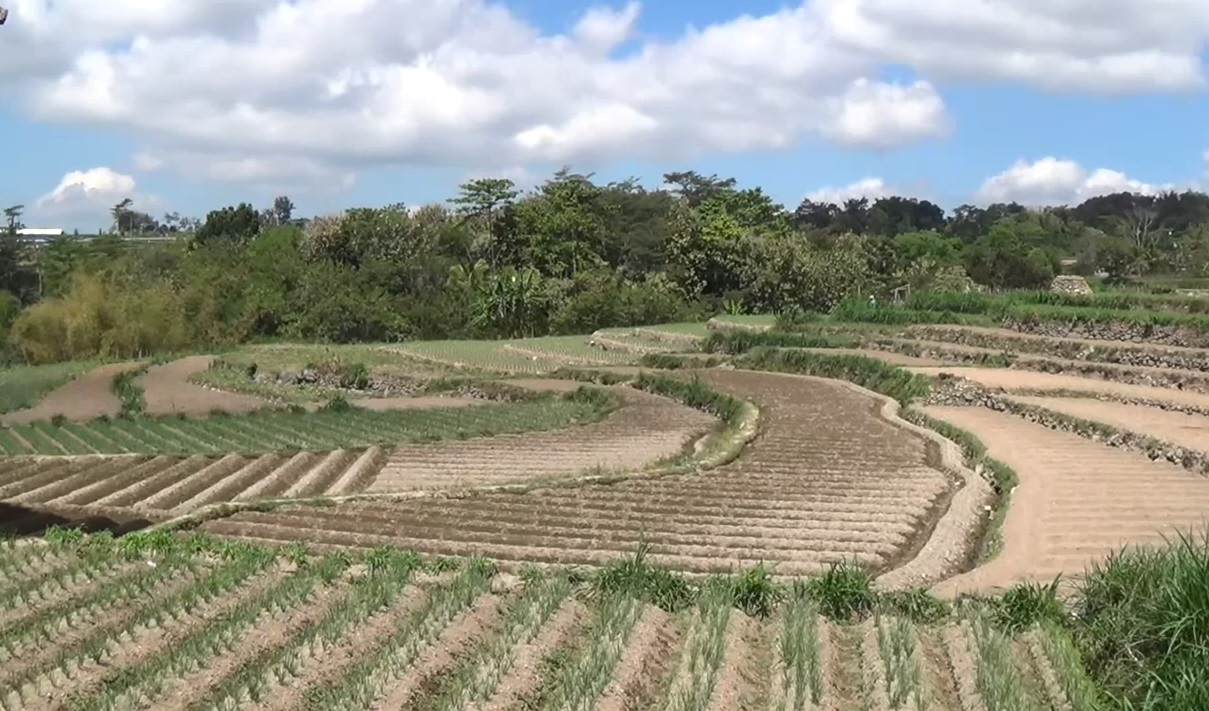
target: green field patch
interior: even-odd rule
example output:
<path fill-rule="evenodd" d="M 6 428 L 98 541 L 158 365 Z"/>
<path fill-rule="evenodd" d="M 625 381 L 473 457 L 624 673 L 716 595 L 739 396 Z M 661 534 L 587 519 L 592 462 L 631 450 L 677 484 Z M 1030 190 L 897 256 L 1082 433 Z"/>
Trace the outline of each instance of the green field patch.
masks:
<path fill-rule="evenodd" d="M 90 361 L 73 361 L 46 365 L 21 365 L 0 369 L 0 413 L 6 413 L 31 407 L 41 400 L 45 395 L 95 367 L 97 363 Z"/>
<path fill-rule="evenodd" d="M 314 413 L 265 411 L 240 416 L 218 415 L 199 420 L 177 417 L 97 419 L 86 423 L 42 422 L 0 428 L 0 447 L 6 455 L 39 454 L 43 455 L 144 453 L 149 454 L 240 453 L 301 450 L 320 451 L 402 443 L 417 443 L 554 429 L 598 419 L 614 408 L 616 400 L 598 390 L 582 390 L 559 396 L 550 395 L 523 402 L 490 403 L 472 407 L 372 411 L 355 408 L 323 410 Z"/>

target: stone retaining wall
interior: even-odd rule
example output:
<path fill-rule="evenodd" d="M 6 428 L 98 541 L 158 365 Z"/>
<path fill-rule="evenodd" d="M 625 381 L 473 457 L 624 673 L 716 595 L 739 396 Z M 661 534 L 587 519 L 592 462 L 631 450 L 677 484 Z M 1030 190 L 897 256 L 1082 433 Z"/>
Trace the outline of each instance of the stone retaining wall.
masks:
<path fill-rule="evenodd" d="M 974 347 L 989 348 L 1011 352 L 1031 353 L 1066 359 L 1145 367 L 1161 367 L 1179 369 L 1209 371 L 1209 351 L 1200 353 L 1140 345 L 1135 348 L 1098 345 L 1082 341 L 1054 338 L 1044 340 L 1022 334 L 1015 337 L 941 326 L 912 327 L 905 335 L 909 337 L 941 341 Z"/>
<path fill-rule="evenodd" d="M 1097 322 L 1070 320 L 1056 320 L 1020 319 L 1009 316 L 1002 321 L 1002 327 L 1015 331 L 1054 338 L 1080 338 L 1096 340 L 1111 340 L 1201 348 L 1209 348 L 1209 333 L 1204 333 L 1190 327 L 1132 323 L 1119 321 Z"/>
<path fill-rule="evenodd" d="M 1051 429 L 1068 432 L 1124 450 L 1141 452 L 1154 461 L 1167 461 L 1199 474 L 1209 475 L 1209 453 L 1185 447 L 1145 435 L 1112 427 L 1103 423 L 1081 419 L 1038 407 L 1015 402 L 999 392 L 988 390 L 962 378 L 944 376 L 939 378 L 924 403 L 931 405 L 984 407 L 998 411 L 1006 412 Z M 1139 404 L 1143 404 L 1126 398 L 1104 397 L 1100 399 Z"/>

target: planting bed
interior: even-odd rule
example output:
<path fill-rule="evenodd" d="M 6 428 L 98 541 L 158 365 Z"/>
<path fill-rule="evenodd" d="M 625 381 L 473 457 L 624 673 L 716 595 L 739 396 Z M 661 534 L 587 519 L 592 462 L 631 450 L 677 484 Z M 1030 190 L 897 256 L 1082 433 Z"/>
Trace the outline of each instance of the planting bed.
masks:
<path fill-rule="evenodd" d="M 932 358 L 914 356 L 892 351 L 869 349 L 841 348 L 806 348 L 805 350 L 823 355 L 849 355 L 875 359 L 892 365 L 924 367 L 943 365 L 943 361 Z"/>
<path fill-rule="evenodd" d="M 666 709 L 670 711 L 736 711 L 748 709 L 932 709 L 936 711 L 1090 709 L 1068 694 L 1084 680 L 1068 666 L 1064 638 L 1037 630 L 1012 639 L 978 618 L 928 626 L 893 617 L 874 617 L 855 625 L 824 620 L 812 599 L 792 594 L 762 618 L 749 617 L 724 594 L 702 593 L 697 603 L 671 613 L 620 593 L 590 596 L 561 574 L 533 575 L 521 586 L 474 562 L 435 573 L 414 556 L 380 550 L 366 558 L 301 558 L 296 551 L 237 548 L 218 554 L 207 545 L 135 546 L 85 539 L 84 543 L 29 546 L 7 545 L 0 554 L 0 632 L 0 706 L 8 711 L 31 711 L 153 708 L 164 711 L 201 709 L 499 711 L 510 709 Z"/>
<path fill-rule="evenodd" d="M 994 590 L 1025 580 L 1048 582 L 1054 575 L 1079 576 L 1088 565 L 1127 545 L 1163 544 L 1165 535 L 1202 530 L 1209 515 L 1209 480 L 1167 462 L 1153 462 L 1140 453 L 1119 450 L 1069 433 L 1048 429 L 1005 413 L 974 407 L 925 407 L 923 413 L 973 433 L 987 446 L 989 455 L 1014 469 L 1019 479 L 1004 523 L 1002 553 L 985 565 L 939 584 L 937 591 L 948 594 L 966 590 Z"/>
<path fill-rule="evenodd" d="M 713 417 L 666 398 L 624 387 L 613 388 L 621 400 L 621 406 L 604 421 L 583 426 L 534 434 L 503 435 L 458 442 L 400 447 L 392 451 L 385 466 L 368 490 L 374 492 L 503 483 L 605 471 L 639 469 L 658 460 L 676 455 L 718 423 Z"/>
<path fill-rule="evenodd" d="M 774 563 L 780 575 L 818 572 L 834 561 L 854 558 L 881 571 L 912 559 L 946 505 L 954 484 L 930 465 L 931 458 L 923 438 L 881 418 L 878 401 L 833 382 L 784 375 L 738 371 L 704 372 L 709 384 L 759 404 L 764 410 L 763 433 L 736 462 L 705 473 L 630 480 L 614 484 L 536 490 L 528 493 L 487 494 L 461 499 L 417 499 L 398 503 L 375 502 L 322 507 L 283 507 L 270 512 L 243 512 L 204 524 L 205 529 L 222 535 L 281 541 L 301 540 L 359 548 L 393 544 L 439 554 L 480 554 L 506 561 L 599 564 L 633 548 L 640 540 L 650 541 L 653 560 L 693 573 L 725 570 L 762 560 Z"/>
<path fill-rule="evenodd" d="M 205 415 L 217 410 L 235 414 L 247 413 L 269 407 L 269 402 L 251 395 L 215 390 L 190 382 L 191 377 L 208 369 L 215 359 L 211 356 L 190 356 L 162 365 L 154 366 L 138 379 L 138 385 L 143 388 L 147 413 L 151 415 Z"/>
<path fill-rule="evenodd" d="M 59 423 L 41 422 L 0 428 L 0 452 L 9 455 L 37 454 L 54 455 L 146 453 L 151 454 L 182 454 L 300 450 L 325 451 L 341 448 L 432 441 L 561 427 L 596 417 L 600 409 L 594 404 L 564 399 L 544 401 L 492 404 L 475 407 L 373 411 L 357 408 L 345 412 L 329 411 L 306 413 L 263 411 L 241 416 L 211 417 L 201 420 L 168 417 L 101 420 Z"/>
<path fill-rule="evenodd" d="M 113 391 L 112 385 L 115 375 L 140 367 L 137 363 L 122 363 L 100 366 L 70 381 L 47 394 L 42 400 L 32 407 L 0 416 L 0 424 L 20 424 L 50 419 L 60 415 L 71 420 L 86 420 L 103 416 L 115 416 L 121 411 L 121 401 Z"/>
<path fill-rule="evenodd" d="M 74 521 L 94 509 L 101 514 L 133 510 L 160 520 L 189 512 L 211 503 L 279 497 L 305 497 L 348 494 L 364 490 L 387 457 L 380 446 L 361 450 L 337 450 L 325 453 L 304 452 L 247 456 L 233 454 L 183 457 L 155 456 L 20 458 L 0 459 L 0 500 L 9 505 L 30 507 L 51 514 L 58 512 Z"/>

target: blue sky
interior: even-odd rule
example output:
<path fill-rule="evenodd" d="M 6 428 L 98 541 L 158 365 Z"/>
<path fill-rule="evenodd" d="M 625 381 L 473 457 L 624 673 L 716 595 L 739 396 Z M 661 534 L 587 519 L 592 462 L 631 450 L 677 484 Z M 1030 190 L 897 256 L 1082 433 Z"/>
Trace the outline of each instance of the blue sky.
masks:
<path fill-rule="evenodd" d="M 809 0 L 805 3 L 670 0 L 641 6 L 546 0 L 510 0 L 500 7 L 473 0 L 369 0 L 351 11 L 332 0 L 296 0 L 293 9 L 268 0 L 236 0 L 218 20 L 204 2 L 166 2 L 164 14 L 149 17 L 132 1 L 114 0 L 111 16 L 93 16 L 87 0 L 61 0 L 49 11 L 44 0 L 11 0 L 12 14 L 0 33 L 0 106 L 0 128 L 7 148 L 0 169 L 0 203 L 26 203 L 29 224 L 88 229 L 105 223 L 107 206 L 128 195 L 150 212 L 195 215 L 242 199 L 266 206 L 275 194 L 289 193 L 304 214 L 401 201 L 412 204 L 445 200 L 467 176 L 504 174 L 529 184 L 565 163 L 608 180 L 636 175 L 652 186 L 663 172 L 688 169 L 736 177 L 742 185 L 759 185 L 791 207 L 808 194 L 831 197 L 892 192 L 927 197 L 945 206 L 1010 198 L 1033 204 L 1077 201 L 1104 191 L 1208 185 L 1209 101 L 1203 78 L 1209 29 L 1207 0 L 1178 0 L 1158 20 L 1141 0 L 1110 0 L 1114 11 L 1081 17 L 1037 0 L 1002 0 L 981 20 L 952 10 L 957 0 L 938 0 L 921 13 L 908 0 Z M 401 17 L 413 18 L 410 33 L 373 33 Z M 1048 27 L 1042 39 L 998 27 Z M 290 45 L 305 57 L 281 58 Z M 709 32 L 709 42 L 689 32 L 690 27 Z M 61 36 L 52 52 L 43 40 Z"/>

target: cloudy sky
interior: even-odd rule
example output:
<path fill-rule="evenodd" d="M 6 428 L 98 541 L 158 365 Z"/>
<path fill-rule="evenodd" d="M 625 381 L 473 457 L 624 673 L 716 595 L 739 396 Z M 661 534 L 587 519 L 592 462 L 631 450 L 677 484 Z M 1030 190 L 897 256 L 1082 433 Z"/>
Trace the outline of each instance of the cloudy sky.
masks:
<path fill-rule="evenodd" d="M 735 177 L 793 206 L 804 196 L 835 198 L 893 192 L 929 198 L 944 205 L 1014 199 L 1031 204 L 1060 204 L 1109 191 L 1209 186 L 1209 0 L 684 0 L 598 3 L 572 0 L 0 0 L 11 12 L 0 32 L 0 203 L 26 203 L 28 224 L 86 228 L 107 223 L 107 207 L 129 195 L 142 210 L 200 215 L 213 207 L 246 199 L 265 207 L 275 194 L 288 193 L 306 215 L 356 205 L 444 200 L 469 176 L 507 176 L 528 185 L 565 164 L 608 180 L 637 176 L 654 186 L 665 171 L 689 169 Z"/>

